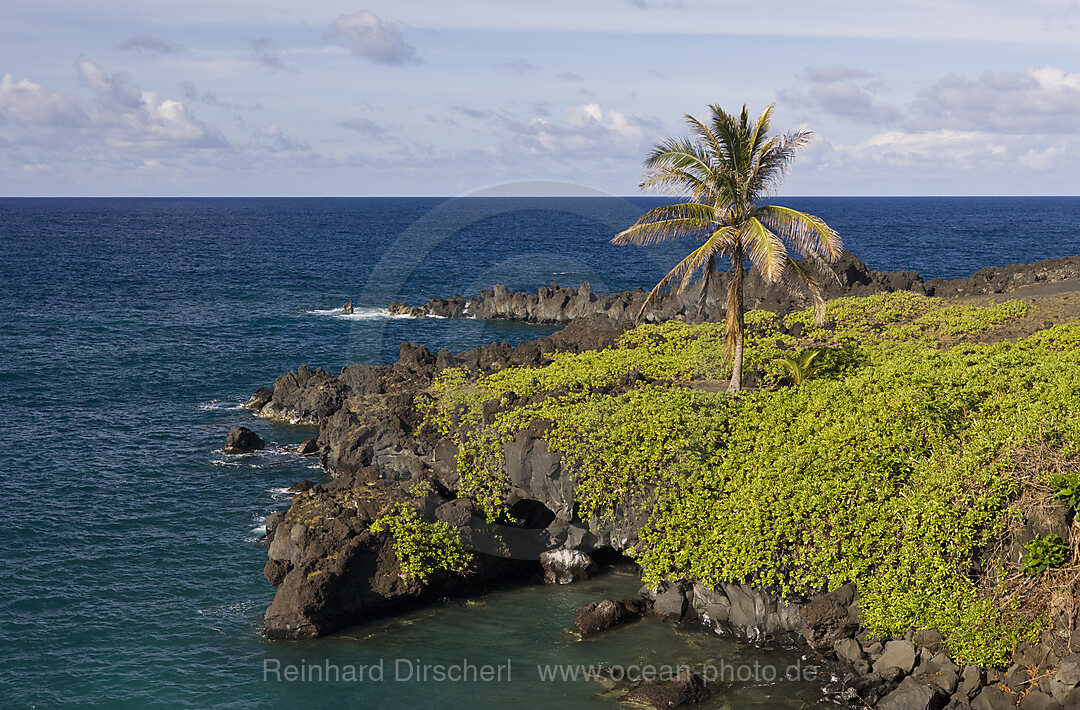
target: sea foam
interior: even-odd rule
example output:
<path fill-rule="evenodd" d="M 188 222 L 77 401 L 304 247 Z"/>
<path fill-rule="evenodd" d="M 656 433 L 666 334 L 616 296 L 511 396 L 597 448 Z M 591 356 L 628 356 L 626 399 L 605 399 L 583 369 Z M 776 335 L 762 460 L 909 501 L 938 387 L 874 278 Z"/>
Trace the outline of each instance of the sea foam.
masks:
<path fill-rule="evenodd" d="M 365 307 L 355 308 L 353 314 L 341 314 L 341 307 L 328 309 L 314 309 L 305 311 L 308 315 L 313 315 L 335 317 L 347 320 L 353 320 L 360 321 L 395 318 L 408 318 L 411 316 L 405 315 L 391 315 L 387 308 L 383 308 Z"/>

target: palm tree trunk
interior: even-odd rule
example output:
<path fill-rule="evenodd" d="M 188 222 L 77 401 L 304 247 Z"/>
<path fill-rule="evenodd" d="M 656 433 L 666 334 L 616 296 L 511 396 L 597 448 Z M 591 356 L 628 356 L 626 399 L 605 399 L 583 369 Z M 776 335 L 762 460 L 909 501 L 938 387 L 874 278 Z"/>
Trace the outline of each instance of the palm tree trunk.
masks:
<path fill-rule="evenodd" d="M 707 298 L 715 265 L 715 257 L 710 255 L 704 277 L 701 294 L 697 304 L 697 319 L 703 321 L 706 319 L 706 314 Z"/>
<path fill-rule="evenodd" d="M 733 367 L 732 374 L 727 391 L 731 393 L 740 391 L 742 387 L 742 375 L 744 340 L 743 263 L 744 259 L 741 244 L 734 249 L 732 256 L 732 266 L 728 297 L 727 330 L 728 341 L 731 354 Z"/>

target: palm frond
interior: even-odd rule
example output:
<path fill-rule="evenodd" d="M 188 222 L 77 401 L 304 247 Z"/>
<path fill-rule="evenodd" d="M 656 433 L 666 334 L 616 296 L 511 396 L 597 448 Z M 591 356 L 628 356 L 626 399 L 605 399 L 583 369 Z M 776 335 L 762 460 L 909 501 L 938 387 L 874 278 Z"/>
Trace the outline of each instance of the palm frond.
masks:
<path fill-rule="evenodd" d="M 709 221 L 696 218 L 674 218 L 645 223 L 636 224 L 616 235 L 610 242 L 619 245 L 627 245 L 648 246 L 668 239 L 689 237 L 699 234 L 707 228 Z"/>
<path fill-rule="evenodd" d="M 775 136 L 762 145 L 759 156 L 748 182 L 751 192 L 756 195 L 767 195 L 775 192 L 784 178 L 797 150 L 806 145 L 812 138 L 812 133 L 804 131 Z"/>
<path fill-rule="evenodd" d="M 763 146 L 769 141 L 768 137 L 768 133 L 771 127 L 771 117 L 776 103 L 773 103 L 765 108 L 754 123 L 752 130 L 748 138 L 748 149 L 752 160 L 762 154 Z"/>
<path fill-rule="evenodd" d="M 674 281 L 679 280 L 679 285 L 670 291 L 676 294 L 683 293 L 692 281 L 694 276 L 717 254 L 731 248 L 733 238 L 737 236 L 737 230 L 729 225 L 717 230 L 698 248 L 682 260 L 657 283 L 647 296 L 635 319 L 639 323 L 646 310 Z"/>
<path fill-rule="evenodd" d="M 787 265 L 801 282 L 805 285 L 810 293 L 815 313 L 815 324 L 820 327 L 824 324 L 824 313 L 825 301 L 823 292 L 819 280 L 798 264 L 797 261 L 788 256 L 787 259 Z"/>
<path fill-rule="evenodd" d="M 686 197 L 695 202 L 704 202 L 713 190 L 712 182 L 689 171 L 672 167 L 658 167 L 649 170 L 639 185 L 643 190 L 657 190 L 667 194 Z"/>
<path fill-rule="evenodd" d="M 645 159 L 644 166 L 649 170 L 666 167 L 674 168 L 694 173 L 701 177 L 707 176 L 713 169 L 708 152 L 688 138 L 676 138 L 668 137 L 657 144 Z"/>
<path fill-rule="evenodd" d="M 718 138 L 708 126 L 699 119 L 687 113 L 684 117 L 690 126 L 692 132 L 698 139 L 704 143 L 705 150 L 712 153 L 710 163 L 715 168 L 715 159 L 723 155 L 723 147 Z"/>
<path fill-rule="evenodd" d="M 783 241 L 757 218 L 751 217 L 743 225 L 743 240 L 747 247 L 749 256 L 753 264 L 757 266 L 763 277 L 768 282 L 775 282 L 782 276 L 788 257 Z"/>
<path fill-rule="evenodd" d="M 683 293 L 692 281 L 695 274 L 704 267 L 719 254 L 729 252 L 739 231 L 731 226 L 725 226 L 713 232 L 707 240 L 702 245 L 683 260 L 687 265 L 680 283 L 675 293 Z"/>
<path fill-rule="evenodd" d="M 757 211 L 758 218 L 792 244 L 798 252 L 804 255 L 815 254 L 820 256 L 831 263 L 840 257 L 843 247 L 842 240 L 838 233 L 826 224 L 821 218 L 789 208 L 776 205 L 761 206 Z"/>
<path fill-rule="evenodd" d="M 661 295 L 671 282 L 682 277 L 689 266 L 689 256 L 681 261 L 651 289 L 639 310 L 634 322 L 639 323 L 648 307 Z"/>

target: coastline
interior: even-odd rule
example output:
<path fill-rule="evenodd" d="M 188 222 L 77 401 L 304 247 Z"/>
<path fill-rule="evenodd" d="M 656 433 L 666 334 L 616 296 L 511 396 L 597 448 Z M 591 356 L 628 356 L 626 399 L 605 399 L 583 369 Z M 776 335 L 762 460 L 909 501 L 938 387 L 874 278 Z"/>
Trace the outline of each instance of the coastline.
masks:
<path fill-rule="evenodd" d="M 611 346 L 626 327 L 609 317 L 596 315 L 575 320 L 563 332 L 515 347 L 489 345 L 455 356 L 444 350 L 435 356 L 420 346 L 402 344 L 399 361 L 391 366 L 350 365 L 337 377 L 304 368 L 278 379 L 269 401 L 252 400 L 262 417 L 322 424 L 318 444 L 322 466 L 335 476 L 327 485 L 307 487 L 294 501 L 289 512 L 266 521 L 270 553 L 265 575 L 280 588 L 267 614 L 266 635 L 272 638 L 302 638 L 328 634 L 357 621 L 424 603 L 437 596 L 475 591 L 491 581 L 539 576 L 540 551 L 565 548 L 585 556 L 600 549 L 632 552 L 643 520 L 633 505 L 616 505 L 608 519 L 576 519 L 574 488 L 561 456 L 549 448 L 542 427 L 528 427 L 515 434 L 503 450 L 510 492 L 503 502 L 524 525 L 507 525 L 481 509 L 484 490 L 459 478 L 454 447 L 424 424 L 413 403 L 416 394 L 428 390 L 449 367 L 490 374 L 511 367 L 538 367 L 553 353 L 578 353 Z M 849 679 L 848 696 L 881 707 L 901 707 L 893 693 L 920 694 L 929 686 L 932 701 L 964 682 L 969 700 L 989 692 L 1010 675 L 987 667 L 954 664 L 942 650 L 941 635 L 906 633 L 880 642 L 861 628 L 861 612 L 853 586 L 844 586 L 795 603 L 750 584 L 722 585 L 716 590 L 692 581 L 665 582 L 642 591 L 662 616 L 674 622 L 703 621 L 717 631 L 752 641 L 783 635 L 826 656 L 839 656 L 849 669 L 866 671 Z M 406 500 L 417 502 L 426 520 L 454 527 L 478 554 L 467 577 L 435 569 L 427 586 L 405 580 L 392 537 L 373 535 L 367 528 L 394 505 Z M 1080 300 L 1073 301 L 1077 280 L 1060 280 L 1045 282 L 1008 292 L 1037 306 L 989 334 L 987 340 L 1014 340 L 1053 324 L 1039 316 L 1049 304 L 1054 320 L 1080 321 Z M 587 574 L 588 560 L 575 556 L 545 570 L 555 577 L 571 578 Z M 1045 643 L 1017 650 L 1038 668 L 1070 649 L 1047 650 Z M 901 673 L 882 674 L 881 656 L 890 648 L 913 661 L 900 663 Z M 948 302 L 985 303 L 995 297 L 965 294 Z M 935 685 L 925 677 L 942 673 L 957 680 Z M 888 294 L 889 277 L 868 280 Z M 334 525 L 313 535 L 319 519 L 334 520 Z M 419 479 L 428 480 L 430 491 L 411 490 Z M 363 590 L 353 598 L 341 597 L 342 588 Z M 484 406 L 483 419 L 496 416 L 500 409 Z M 632 389 L 641 376 L 618 386 Z M 455 496 L 465 488 L 475 500 Z"/>

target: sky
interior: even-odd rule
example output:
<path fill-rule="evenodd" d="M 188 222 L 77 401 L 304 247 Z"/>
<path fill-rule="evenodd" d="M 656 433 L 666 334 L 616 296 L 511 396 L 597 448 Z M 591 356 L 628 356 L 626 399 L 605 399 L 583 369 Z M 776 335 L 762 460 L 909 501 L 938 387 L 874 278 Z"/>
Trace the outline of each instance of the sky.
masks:
<path fill-rule="evenodd" d="M 642 160 L 657 140 L 686 134 L 684 114 L 704 115 L 709 104 L 758 112 L 775 101 L 775 130 L 813 130 L 815 140 L 796 157 L 780 195 L 1078 195 L 1080 187 L 1080 3 L 1075 0 L 924 0 L 885 3 L 872 0 L 705 2 L 701 0 L 430 0 L 286 1 L 280 0 L 4 0 L 0 5 L 0 196 L 344 196 L 512 194 L 641 194 Z"/>

